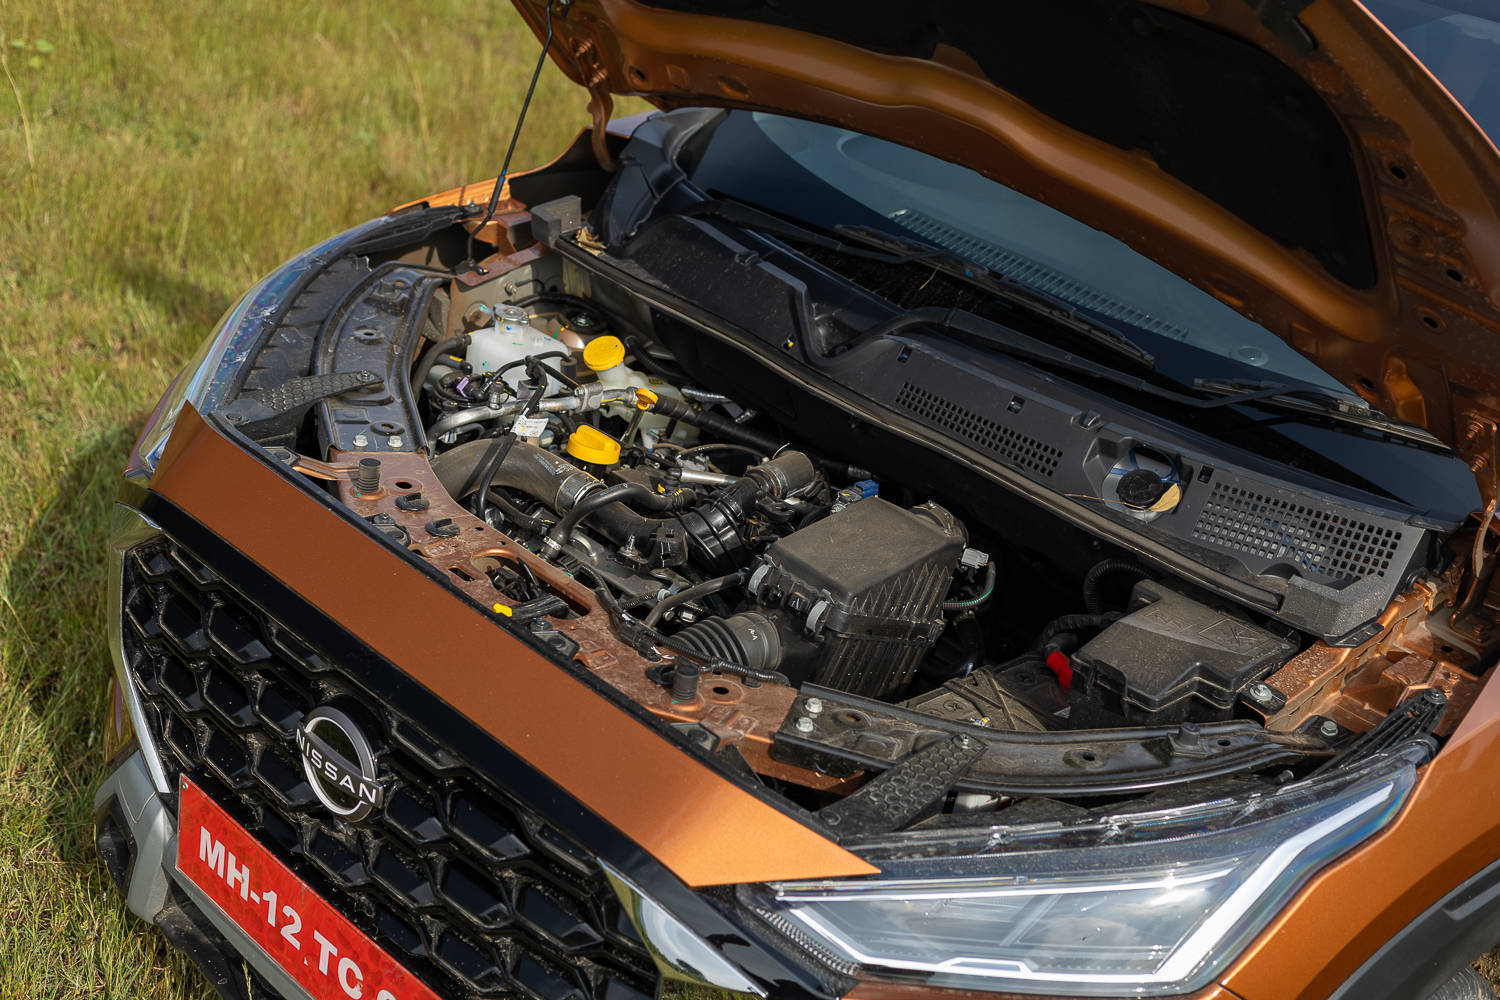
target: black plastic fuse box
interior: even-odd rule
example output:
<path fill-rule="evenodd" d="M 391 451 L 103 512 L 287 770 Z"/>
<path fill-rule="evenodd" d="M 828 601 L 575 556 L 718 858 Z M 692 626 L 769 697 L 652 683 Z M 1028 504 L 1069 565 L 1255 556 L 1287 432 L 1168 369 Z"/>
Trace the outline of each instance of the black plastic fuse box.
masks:
<path fill-rule="evenodd" d="M 1074 712 L 1099 707 L 1133 725 L 1187 720 L 1193 699 L 1201 702 L 1197 716 L 1211 718 L 1228 717 L 1241 690 L 1267 675 L 1297 651 L 1294 643 L 1243 618 L 1233 611 L 1216 609 L 1153 581 L 1143 581 L 1134 588 L 1128 612 L 1072 655 Z"/>

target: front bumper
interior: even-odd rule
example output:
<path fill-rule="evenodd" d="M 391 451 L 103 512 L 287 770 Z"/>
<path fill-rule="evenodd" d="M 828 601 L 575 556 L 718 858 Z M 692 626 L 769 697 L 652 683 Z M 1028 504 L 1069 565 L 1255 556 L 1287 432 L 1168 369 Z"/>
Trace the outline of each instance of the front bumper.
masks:
<path fill-rule="evenodd" d="M 94 796 L 95 845 L 131 911 L 159 928 L 171 943 L 189 957 L 221 996 L 235 1000 L 309 1000 L 313 999 L 260 949 L 246 932 L 225 916 L 196 886 L 176 869 L 177 829 L 169 798 L 157 790 L 151 778 L 144 753 L 138 749 L 126 756 L 104 781 Z"/>
<path fill-rule="evenodd" d="M 358 663 L 360 675 L 383 691 L 403 691 L 396 701 L 405 708 L 420 707 L 430 732 L 435 718 L 439 721 L 443 744 L 470 761 L 483 760 L 485 773 L 503 775 L 503 782 L 521 802 L 538 804 L 588 843 L 591 856 L 611 866 L 667 904 L 665 908 L 690 923 L 699 938 L 709 938 L 762 985 L 779 997 L 826 997 L 854 984 L 830 984 L 805 968 L 800 969 L 727 913 L 687 888 L 680 878 L 643 854 L 640 843 L 589 810 L 560 785 L 539 772 L 532 754 L 511 751 L 488 731 L 478 729 L 444 703 L 413 681 L 414 671 L 356 641 L 338 659 Z M 164 733 L 162 725 L 142 724 L 139 691 L 126 684 L 126 698 L 145 752 L 126 758 L 137 771 L 132 781 L 157 790 L 158 810 L 151 809 L 148 796 L 135 796 L 136 808 L 119 813 L 126 819 L 113 821 L 120 830 L 141 830 L 133 844 L 153 844 L 158 864 L 118 863 L 120 852 L 112 839 L 100 844 L 107 859 L 113 850 L 132 908 L 168 931 L 195 908 L 198 913 L 185 921 L 217 935 L 217 941 L 194 940 L 187 948 L 207 955 L 231 953 L 228 963 L 254 983 L 256 961 L 235 959 L 232 954 L 243 943 L 248 955 L 258 954 L 253 946 L 226 936 L 183 889 L 175 884 L 165 851 L 174 849 L 172 811 L 175 798 L 167 792 L 169 775 L 158 774 L 173 757 L 178 740 L 156 738 Z M 330 617 L 318 614 L 301 594 L 318 594 L 320 601 L 332 601 L 333 594 L 297 582 L 294 590 L 260 567 L 264 560 L 280 564 L 274 571 L 292 581 L 303 566 L 320 565 L 307 554 L 317 549 L 315 539 L 287 554 L 284 536 L 280 548 L 261 547 L 253 564 L 238 547 L 242 524 L 219 519 L 211 528 L 193 519 L 211 513 L 216 509 L 200 503 L 190 514 L 155 492 L 145 502 L 146 511 L 197 554 L 207 557 L 212 567 L 246 593 L 252 593 L 279 621 L 296 621 L 299 634 L 338 637 L 341 643 L 354 638 Z M 1299 944 L 1319 940 L 1316 936 L 1286 934 L 1283 928 L 1275 928 L 1261 939 L 1259 952 L 1251 951 L 1225 980 L 1234 993 L 1214 992 L 1214 996 L 1295 996 L 1302 1000 L 1327 997 L 1329 991 L 1318 981 L 1318 969 L 1330 969 L 1328 962 L 1313 967 L 1304 953 L 1292 961 L 1267 960 L 1266 944 Z M 200 721 L 214 726 L 239 713 L 237 703 L 217 697 L 213 705 L 182 707 L 183 722 L 196 726 Z M 1468 781 L 1468 791 L 1460 797 L 1452 794 L 1442 798 L 1466 806 L 1449 825 L 1450 832 L 1477 818 L 1472 806 L 1473 776 L 1494 774 L 1492 768 L 1465 766 L 1456 768 Z M 1381 933 L 1373 910 L 1370 921 L 1324 920 L 1320 929 L 1325 940 L 1330 927 L 1341 927 L 1340 937 Z M 1468 742 L 1464 756 L 1456 761 L 1450 747 L 1448 763 L 1477 765 L 1468 752 L 1495 746 L 1494 739 L 1478 739 L 1479 732 L 1459 733 L 1452 742 L 1459 747 Z M 1302 903 L 1283 918 L 1283 924 L 1322 902 L 1339 896 L 1314 889 L 1305 894 Z M 361 536 L 339 552 L 373 561 L 380 549 Z M 1483 719 L 1488 736 L 1500 717 L 1500 706 L 1481 701 L 1473 715 Z M 1234 979 L 1264 974 L 1276 976 L 1271 989 L 1240 989 Z M 854 987 L 861 996 L 892 996 L 891 988 L 864 983 Z M 357 599 L 374 613 L 389 618 L 392 610 L 372 601 L 367 593 Z M 1443 811 L 1409 812 L 1403 820 L 1427 822 Z M 1362 857 L 1390 845 L 1387 837 L 1357 852 Z M 111 598 L 112 611 L 118 616 L 125 596 L 117 591 Z M 1347 955 L 1339 956 L 1346 975 L 1359 961 Z M 347 586 L 369 577 L 369 573 L 351 573 L 344 582 Z M 292 983 L 278 988 L 288 996 L 303 996 Z M 1363 868 L 1352 855 L 1338 869 Z M 1403 866 L 1423 855 L 1400 851 Z M 1429 772 L 1428 785 L 1437 773 L 1446 771 L 1441 760 Z M 1288 982 L 1308 983 L 1294 993 L 1285 992 Z M 359 616 L 344 613 L 339 620 L 353 624 Z M 227 972 L 209 972 L 216 982 L 229 976 Z M 213 491 L 212 500 L 222 503 L 225 492 Z M 565 743 L 564 738 L 553 733 L 552 743 Z M 128 680 L 129 672 L 122 660 L 122 677 Z M 187 705 L 178 691 L 177 707 Z M 109 797 L 101 792 L 101 804 L 108 805 Z M 1428 845 L 1445 838 L 1428 836 Z M 194 741 L 202 752 L 210 744 Z M 714 860 L 733 858 L 715 852 Z M 454 995 L 468 995 L 468 991 L 454 990 Z M 369 635 L 369 630 L 360 628 L 358 635 Z M 1358 958 L 1371 954 L 1367 946 Z M 712 838 L 693 837 L 695 843 Z M 1361 880 L 1366 885 L 1371 881 L 1366 874 Z M 1384 928 L 1384 938 L 1395 928 Z M 1397 888 L 1411 882 L 1398 880 Z M 218 712 L 218 722 L 208 716 Z M 1464 861 L 1449 855 L 1455 864 Z M 210 730 L 198 730 L 206 737 Z M 705 810 L 694 810 L 695 817 Z"/>
<path fill-rule="evenodd" d="M 291 590 L 170 504 L 152 495 L 142 511 L 119 505 L 111 597 L 118 685 L 138 746 L 124 751 L 96 799 L 100 852 L 135 912 L 177 938 L 227 997 L 253 996 L 256 982 L 296 999 L 307 995 L 175 869 L 177 777 L 187 775 L 315 892 L 441 996 L 512 994 L 564 1000 L 636 1000 L 653 995 L 663 977 L 717 986 L 733 992 L 814 1000 L 832 995 L 809 970 L 791 964 L 726 909 L 689 888 L 505 747 L 488 738 Z M 292 736 L 299 713 L 330 700 L 353 706 L 379 747 L 389 804 L 360 824 L 341 824 L 317 802 L 301 773 Z M 297 636 L 318 636 L 321 653 Z"/>

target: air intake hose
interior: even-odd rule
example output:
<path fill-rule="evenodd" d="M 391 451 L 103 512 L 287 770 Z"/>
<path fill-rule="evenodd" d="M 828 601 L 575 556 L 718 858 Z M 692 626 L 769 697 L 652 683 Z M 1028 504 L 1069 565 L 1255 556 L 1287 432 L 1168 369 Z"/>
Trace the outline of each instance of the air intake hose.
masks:
<path fill-rule="evenodd" d="M 667 639 L 670 644 L 708 659 L 717 659 L 749 668 L 748 676 L 767 679 L 778 670 L 783 654 L 783 647 L 775 625 L 770 619 L 756 612 L 745 612 L 726 618 L 708 618 L 682 629 Z"/>

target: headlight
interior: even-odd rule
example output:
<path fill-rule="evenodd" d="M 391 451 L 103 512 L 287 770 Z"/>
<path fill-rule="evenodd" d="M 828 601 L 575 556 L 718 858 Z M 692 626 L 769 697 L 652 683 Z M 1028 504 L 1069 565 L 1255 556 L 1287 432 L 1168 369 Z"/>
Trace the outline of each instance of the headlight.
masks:
<path fill-rule="evenodd" d="M 299 291 L 305 280 L 335 257 L 349 251 L 349 245 L 386 221 L 382 218 L 350 230 L 291 258 L 250 289 L 224 316 L 172 384 L 151 415 L 136 444 L 125 473 L 126 477 L 143 483 L 153 474 L 183 404 L 190 403 L 201 413 L 222 404 L 233 387 L 241 366 L 249 360 L 275 321 L 279 308 Z"/>
<path fill-rule="evenodd" d="M 947 849 L 947 857 L 881 861 L 883 878 L 779 884 L 747 889 L 744 899 L 768 921 L 838 971 L 969 989 L 1097 996 L 1145 996 L 1187 992 L 1208 984 L 1246 946 L 1314 872 L 1389 822 L 1412 787 L 1424 752 L 1413 748 L 1351 775 L 1334 775 L 1250 798 L 1093 821 L 1082 829 L 1056 824 L 1012 828 L 988 848 Z M 1032 847 L 1042 839 L 1064 846 Z"/>

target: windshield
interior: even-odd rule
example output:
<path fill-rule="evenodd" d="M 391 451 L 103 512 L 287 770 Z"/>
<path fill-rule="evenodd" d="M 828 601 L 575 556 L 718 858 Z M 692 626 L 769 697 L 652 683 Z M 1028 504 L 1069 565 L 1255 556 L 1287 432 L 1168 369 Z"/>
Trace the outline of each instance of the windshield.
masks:
<path fill-rule="evenodd" d="M 1424 0 L 1363 0 L 1365 7 L 1389 28 L 1458 100 L 1493 141 L 1500 137 L 1500 4 L 1495 0 L 1447 0 L 1435 3 Z"/>
<path fill-rule="evenodd" d="M 1221 372 L 1197 371 L 1203 376 L 1255 374 L 1270 380 L 1296 380 L 1342 390 L 1340 384 L 1265 329 L 1114 238 L 966 168 L 884 140 L 822 124 L 765 113 L 732 114 L 694 174 L 699 185 L 828 227 L 840 224 L 873 224 L 898 235 L 919 238 L 1105 319 L 1151 348 L 1157 336 L 1233 361 Z M 713 152 L 729 146 L 742 153 L 750 139 L 769 144 L 843 198 L 808 198 L 798 189 L 743 170 L 744 160 L 720 163 Z M 736 133 L 734 142 L 725 142 L 724 130 Z"/>
<path fill-rule="evenodd" d="M 1195 378 L 1305 382 L 1344 392 L 1342 385 L 1261 326 L 1109 236 L 965 168 L 914 150 L 833 126 L 764 113 L 730 111 L 682 160 L 695 186 L 711 197 L 732 199 L 828 232 L 839 226 L 864 226 L 931 243 L 1067 302 L 1139 344 L 1155 358 L 1155 375 L 1189 387 Z M 1197 410 L 1166 419 L 1184 418 L 1203 433 L 1378 496 L 1397 497 L 1419 510 L 1468 512 L 1478 503 L 1475 482 L 1465 463 L 1450 454 L 1392 445 L 1375 437 L 1365 442 L 1337 427 L 1250 409 L 1235 413 Z M 884 296 L 907 299 L 945 280 L 935 272 L 900 277 L 891 272 L 873 279 Z M 1138 400 L 1161 410 L 1160 401 Z"/>

